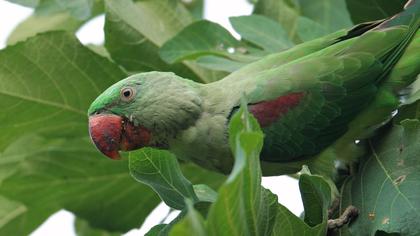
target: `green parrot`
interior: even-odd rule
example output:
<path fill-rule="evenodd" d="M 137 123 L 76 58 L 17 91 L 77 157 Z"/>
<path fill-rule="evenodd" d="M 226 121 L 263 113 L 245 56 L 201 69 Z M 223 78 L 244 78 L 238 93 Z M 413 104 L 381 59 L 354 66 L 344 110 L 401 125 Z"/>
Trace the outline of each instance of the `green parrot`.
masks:
<path fill-rule="evenodd" d="M 270 55 L 239 70 L 216 82 L 208 84 L 200 84 L 168 72 L 147 72 L 133 75 L 114 84 L 100 95 L 89 108 L 89 132 L 94 143 L 101 152 L 112 159 L 119 159 L 119 151 L 135 150 L 147 146 L 170 150 L 181 160 L 191 161 L 203 167 L 225 173 L 231 171 L 233 159 L 228 143 L 228 124 L 233 114 L 237 111 L 243 97 L 247 102 L 249 111 L 258 121 L 265 135 L 261 159 L 264 163 L 289 163 L 298 162 L 317 155 L 327 148 L 333 146 L 338 157 L 347 145 L 354 145 L 355 140 L 367 135 L 368 131 L 382 124 L 398 106 L 398 93 L 412 83 L 420 72 L 420 1 L 412 0 L 406 4 L 404 11 L 388 19 L 360 24 L 349 30 L 343 30 L 312 41 L 301 44 L 286 51 Z"/>

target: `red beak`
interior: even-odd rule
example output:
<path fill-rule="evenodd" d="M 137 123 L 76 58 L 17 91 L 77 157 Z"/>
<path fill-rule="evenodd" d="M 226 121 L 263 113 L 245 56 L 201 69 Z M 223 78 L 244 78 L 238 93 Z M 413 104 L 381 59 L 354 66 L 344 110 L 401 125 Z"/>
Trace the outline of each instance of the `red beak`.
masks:
<path fill-rule="evenodd" d="M 121 117 L 113 114 L 99 114 L 89 117 L 89 130 L 90 136 L 97 149 L 107 156 L 112 159 L 120 159 L 119 150 L 125 151 L 134 150 L 148 145 L 151 138 L 150 132 L 145 128 L 141 126 L 136 126 L 127 119 Z"/>

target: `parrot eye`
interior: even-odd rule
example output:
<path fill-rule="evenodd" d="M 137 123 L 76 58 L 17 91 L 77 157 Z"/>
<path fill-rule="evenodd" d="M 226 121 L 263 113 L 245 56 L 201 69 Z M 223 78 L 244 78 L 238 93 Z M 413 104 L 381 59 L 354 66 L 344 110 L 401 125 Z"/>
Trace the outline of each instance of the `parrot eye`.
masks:
<path fill-rule="evenodd" d="M 134 97 L 135 92 L 134 91 L 132 88 L 124 88 L 122 89 L 121 90 L 121 99 L 124 101 L 131 101 Z"/>

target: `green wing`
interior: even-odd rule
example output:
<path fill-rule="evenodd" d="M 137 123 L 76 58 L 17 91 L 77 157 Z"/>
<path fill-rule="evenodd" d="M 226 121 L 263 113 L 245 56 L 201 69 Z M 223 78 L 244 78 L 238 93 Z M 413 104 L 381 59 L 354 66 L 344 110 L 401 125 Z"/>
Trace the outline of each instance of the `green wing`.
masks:
<path fill-rule="evenodd" d="M 411 33 L 405 25 L 376 31 L 371 31 L 359 37 L 346 40 L 333 45 L 325 49 L 276 68 L 266 71 L 255 78 L 257 84 L 248 97 L 250 103 L 255 104 L 276 99 L 294 93 L 303 93 L 304 95 L 298 105 L 281 114 L 275 122 L 263 128 L 266 136 L 262 156 L 263 160 L 272 161 L 287 161 L 316 154 L 326 147 L 330 145 L 347 131 L 348 125 L 374 98 L 383 79 L 398 59 L 398 54 L 401 54 L 400 46 L 404 44 Z"/>

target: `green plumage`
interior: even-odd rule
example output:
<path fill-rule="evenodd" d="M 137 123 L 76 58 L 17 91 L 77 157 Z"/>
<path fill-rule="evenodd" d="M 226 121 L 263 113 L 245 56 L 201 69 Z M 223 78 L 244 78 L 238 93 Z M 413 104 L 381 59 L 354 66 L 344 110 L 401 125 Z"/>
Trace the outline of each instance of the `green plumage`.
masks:
<path fill-rule="evenodd" d="M 265 139 L 261 157 L 264 161 L 287 163 L 314 156 L 333 144 L 334 150 L 342 152 L 357 139 L 369 135 L 369 131 L 387 119 L 398 104 L 397 92 L 412 83 L 420 72 L 420 59 L 418 55 L 420 47 L 420 4 L 412 1 L 404 12 L 388 20 L 360 25 L 349 31 L 341 31 L 297 46 L 284 52 L 274 54 L 249 65 L 219 81 L 204 85 L 183 79 L 171 73 L 152 72 L 135 75 L 119 82 L 106 91 L 92 105 L 88 113 L 108 112 L 127 117 L 151 130 L 153 138 L 153 145 L 173 151 L 179 158 L 193 161 L 207 168 L 228 172 L 233 162 L 227 140 L 227 125 L 230 117 L 240 103 L 241 97 L 245 96 L 249 104 L 260 104 L 293 94 L 299 93 L 304 94 L 299 103 L 278 116 L 278 119 L 263 128 Z M 137 96 L 133 102 L 127 103 L 120 101 L 120 89 L 129 86 L 135 88 Z"/>

